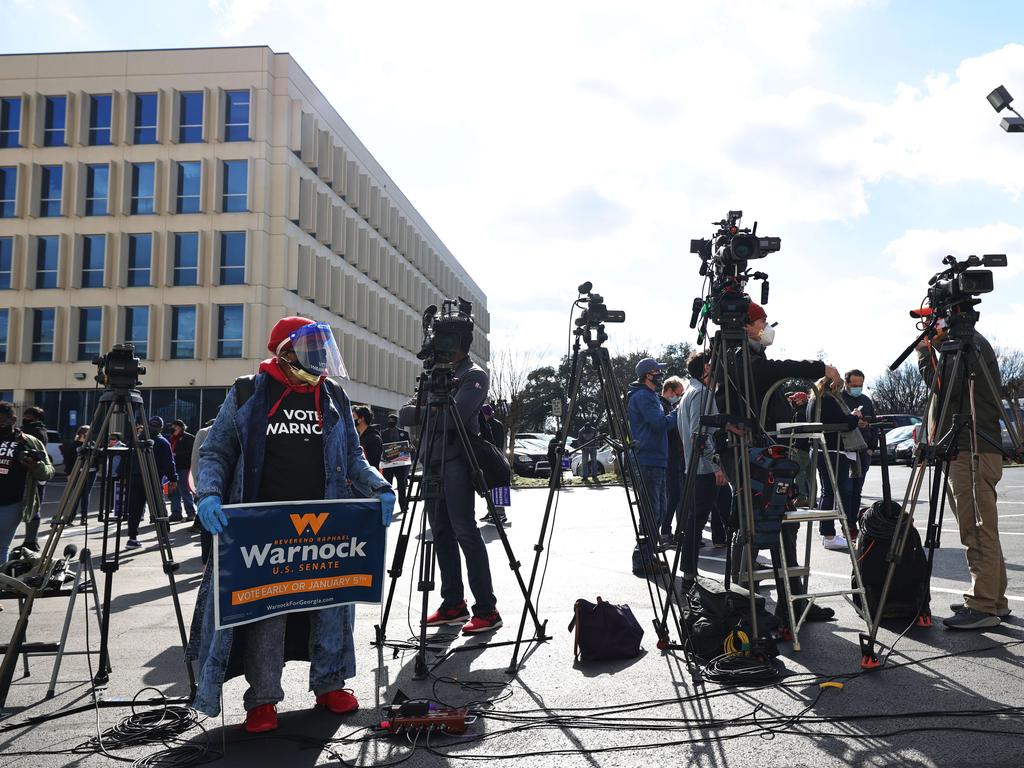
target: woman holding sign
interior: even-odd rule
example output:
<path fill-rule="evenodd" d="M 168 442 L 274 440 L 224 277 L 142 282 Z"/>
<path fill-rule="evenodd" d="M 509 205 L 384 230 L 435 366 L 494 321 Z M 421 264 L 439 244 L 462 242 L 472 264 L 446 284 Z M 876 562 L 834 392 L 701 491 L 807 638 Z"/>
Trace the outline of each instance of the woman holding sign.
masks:
<path fill-rule="evenodd" d="M 354 487 L 361 495 L 379 497 L 384 526 L 390 523 L 395 497 L 390 485 L 365 461 L 351 416 L 351 405 L 342 387 L 326 378 L 347 375 L 330 326 L 300 317 L 287 317 L 276 322 L 267 345 L 274 357 L 261 363 L 257 376 L 240 378 L 230 390 L 200 451 L 198 486 L 198 518 L 211 534 L 220 534 L 231 523 L 222 504 L 300 501 L 349 498 Z M 274 616 L 234 628 L 216 629 L 212 569 L 208 564 L 198 596 L 188 655 L 199 662 L 198 687 L 193 707 L 211 717 L 219 713 L 221 684 L 232 675 L 244 674 L 249 686 L 243 701 L 247 713 L 245 727 L 252 734 L 277 728 L 276 704 L 284 698 L 281 676 L 286 658 L 310 660 L 310 688 L 316 696 L 316 705 L 338 714 L 354 711 L 359 703 L 344 685 L 355 673 L 353 637 L 354 608 L 348 605 Z"/>

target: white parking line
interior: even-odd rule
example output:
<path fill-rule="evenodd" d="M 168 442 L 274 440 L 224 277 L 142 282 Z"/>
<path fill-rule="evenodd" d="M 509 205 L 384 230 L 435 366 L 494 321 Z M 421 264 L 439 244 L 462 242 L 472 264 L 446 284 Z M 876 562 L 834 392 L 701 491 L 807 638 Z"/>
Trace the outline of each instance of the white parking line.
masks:
<path fill-rule="evenodd" d="M 813 575 L 843 580 L 847 581 L 851 578 L 849 574 L 837 574 L 812 570 L 810 573 Z M 939 592 L 957 595 L 963 595 L 964 590 L 959 590 L 930 586 L 931 592 Z M 705 555 L 700 555 L 701 559 L 716 561 L 724 563 L 727 559 L 720 557 Z M 1024 597 L 1018 596 L 1006 595 L 1007 600 L 1019 601 L 1024 602 Z"/>
<path fill-rule="evenodd" d="M 1000 536 L 1005 535 L 1019 535 L 1024 536 L 1024 532 L 1018 532 L 1000 531 Z M 943 529 L 942 530 L 943 533 L 947 533 L 959 535 L 959 530 Z"/>

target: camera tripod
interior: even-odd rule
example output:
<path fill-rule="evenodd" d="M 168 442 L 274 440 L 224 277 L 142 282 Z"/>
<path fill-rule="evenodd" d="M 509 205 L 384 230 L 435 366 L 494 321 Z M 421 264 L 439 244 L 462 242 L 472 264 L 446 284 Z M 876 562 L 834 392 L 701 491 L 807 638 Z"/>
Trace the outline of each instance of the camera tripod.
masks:
<path fill-rule="evenodd" d="M 658 521 L 653 520 L 651 499 L 635 457 L 634 446 L 628 432 L 624 400 L 618 386 L 608 351 L 604 344 L 608 339 L 603 321 L 610 314 L 599 299 L 591 299 L 591 306 L 578 321 L 574 333 L 568 395 L 568 408 L 557 439 L 556 455 L 549 484 L 547 501 L 537 541 L 529 583 L 529 594 L 534 594 L 542 555 L 559 485 L 557 472 L 564 454 L 570 425 L 580 405 L 580 389 L 585 361 L 590 360 L 597 374 L 608 431 L 604 440 L 612 449 L 626 481 L 624 485 L 636 541 L 641 553 L 644 575 L 655 616 L 653 621 L 659 649 L 683 650 L 692 674 L 696 668 L 691 664 L 689 644 L 681 641 L 688 635 L 688 628 L 681 615 L 674 592 L 674 579 L 665 584 L 657 577 L 670 570 L 666 556 L 658 547 Z M 515 668 L 523 640 L 527 614 L 525 609 L 521 617 L 510 669 Z M 668 629 L 669 614 L 681 640 L 673 644 Z M 580 287 L 581 293 L 591 287 L 589 283 Z"/>
<path fill-rule="evenodd" d="M 948 494 L 951 464 L 961 451 L 960 440 L 965 430 L 969 433 L 970 466 L 972 491 L 976 494 L 975 474 L 980 439 L 1005 456 L 999 437 L 979 431 L 975 416 L 977 377 L 979 370 L 986 393 L 997 403 L 1001 403 L 1001 392 L 978 346 L 975 328 L 980 313 L 973 310 L 950 315 L 948 337 L 941 342 L 939 363 L 929 383 L 927 415 L 938 414 L 935 421 L 928 420 L 926 436 L 917 445 L 909 483 L 900 510 L 891 510 L 892 500 L 888 482 L 883 484 L 883 503 L 886 509 L 899 513 L 886 558 L 888 565 L 871 631 L 859 637 L 862 654 L 861 667 L 870 671 L 881 666 L 875 651 L 877 632 L 886 607 L 896 568 L 903 555 L 927 471 L 933 468 L 928 495 L 928 515 L 924 546 L 928 551 L 925 581 L 930 584 L 935 552 L 940 547 L 941 529 Z M 930 341 L 938 334 L 933 321 L 889 368 L 895 371 L 925 338 Z M 932 627 L 930 596 L 920 607 L 916 623 L 920 627 Z M 1013 419 L 1004 419 L 1016 454 L 1021 455 L 1022 443 Z M 977 526 L 983 525 L 975 496 L 971 511 L 957 508 L 956 515 L 973 513 Z M 944 434 L 937 433 L 949 415 L 952 424 Z"/>
<path fill-rule="evenodd" d="M 99 369 L 96 379 L 105 385 L 94 414 L 90 431 L 68 477 L 51 530 L 35 566 L 19 580 L 6 580 L 5 587 L 22 595 L 21 610 L 0 668 L 0 709 L 5 705 L 19 656 L 22 651 L 34 603 L 45 591 L 65 527 L 74 520 L 92 468 L 103 460 L 107 468 L 102 482 L 100 511 L 104 521 L 100 570 L 105 574 L 101 612 L 98 668 L 92 682 L 96 704 L 102 706 L 130 706 L 132 701 L 105 700 L 95 695 L 96 690 L 106 687 L 111 670 L 109 643 L 113 578 L 119 568 L 121 527 L 126 513 L 126 501 L 133 479 L 128 465 L 133 458 L 139 463 L 144 496 L 155 523 L 163 571 L 167 576 L 182 646 L 183 660 L 190 686 L 190 696 L 185 699 L 154 699 L 152 703 L 189 703 L 195 692 L 195 679 L 191 664 L 184 656 L 187 636 L 174 574 L 180 566 L 174 561 L 159 478 L 141 395 L 137 390 L 139 373 L 143 373 L 131 345 L 117 345 L 109 356 L 94 361 Z M 110 434 L 119 428 L 128 444 L 120 450 L 106 448 Z M 124 355 L 136 365 L 129 373 L 113 369 L 115 364 L 125 364 Z M 140 437 L 134 431 L 136 415 L 141 419 L 144 434 Z M 124 480 L 117 483 L 113 466 L 119 461 Z M 136 700 L 134 704 L 149 703 Z"/>
<path fill-rule="evenodd" d="M 467 462 L 473 488 L 485 501 L 489 515 L 495 520 L 497 532 L 524 599 L 523 617 L 531 616 L 534 626 L 533 641 L 542 642 L 551 638 L 546 634 L 546 622 L 541 622 L 520 571 L 521 564 L 516 558 L 504 528 L 497 520 L 495 509 L 482 469 L 472 449 L 470 437 L 460 415 L 454 397 L 459 382 L 454 376 L 454 365 L 437 364 L 420 375 L 417 391 L 417 421 L 426 424 L 420 434 L 424 436 L 410 471 L 409 509 L 402 519 L 391 567 L 388 571 L 390 582 L 380 621 L 375 627 L 374 645 L 379 648 L 387 644 L 387 626 L 397 584 L 403 573 L 405 559 L 419 501 L 437 503 L 445 498 L 444 471 L 450 428 L 454 428 L 463 456 L 451 460 Z M 416 587 L 421 593 L 421 616 L 413 679 L 420 680 L 427 678 L 430 672 L 455 653 L 511 645 L 520 641 L 501 641 L 458 646 L 444 651 L 428 665 L 426 655 L 428 650 L 441 650 L 429 644 L 427 634 L 430 593 L 435 589 L 436 559 L 433 540 L 428 538 L 428 517 L 424 509 L 419 522 L 420 561 Z M 416 481 L 416 469 L 422 460 L 422 477 Z M 512 675 L 519 669 L 514 659 L 508 670 Z M 436 447 L 440 448 L 440 463 L 433 460 Z M 408 643 L 394 644 L 396 655 L 400 647 L 409 647 Z"/>

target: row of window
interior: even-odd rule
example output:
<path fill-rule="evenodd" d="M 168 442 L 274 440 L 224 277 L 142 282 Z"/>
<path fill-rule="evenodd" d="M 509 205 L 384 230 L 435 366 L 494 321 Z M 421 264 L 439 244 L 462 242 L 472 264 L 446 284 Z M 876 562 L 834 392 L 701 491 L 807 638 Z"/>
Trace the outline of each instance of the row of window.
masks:
<path fill-rule="evenodd" d="M 170 282 L 174 286 L 195 286 L 200 284 L 199 264 L 200 236 L 199 232 L 176 232 L 169 235 L 171 258 Z M 105 234 L 79 235 L 79 267 L 73 286 L 83 288 L 98 288 L 107 285 L 105 277 L 109 261 L 107 251 L 109 236 Z M 245 231 L 226 231 L 217 233 L 219 247 L 217 273 L 219 285 L 245 285 L 247 235 Z M 124 287 L 153 286 L 153 233 L 133 233 L 125 236 L 127 260 L 123 283 Z M 38 289 L 59 288 L 61 236 L 57 235 L 34 237 L 34 273 L 29 275 L 26 285 Z M 0 290 L 16 288 L 14 277 L 14 237 L 0 237 Z"/>
<path fill-rule="evenodd" d="M 91 146 L 105 146 L 113 144 L 114 97 L 112 93 L 82 94 L 80 101 L 83 132 L 79 143 Z M 204 115 L 211 105 L 207 104 L 209 91 L 191 91 L 174 93 L 176 120 L 173 129 L 177 143 L 199 143 L 204 141 Z M 68 95 L 39 96 L 36 107 L 40 112 L 36 119 L 41 125 L 40 145 L 46 147 L 68 146 L 71 115 Z M 129 137 L 132 144 L 159 144 L 158 131 L 159 93 L 127 93 L 126 101 L 129 112 Z M 226 142 L 248 141 L 250 120 L 250 90 L 224 90 L 222 140 Z M 16 96 L 0 98 L 0 149 L 29 146 L 23 133 L 28 123 L 26 98 Z"/>
<path fill-rule="evenodd" d="M 169 333 L 168 360 L 196 359 L 197 309 L 195 305 L 169 306 Z M 216 358 L 237 359 L 243 356 L 244 305 L 237 304 L 216 305 Z M 30 329 L 29 342 L 29 360 L 33 362 L 53 362 L 55 358 L 56 307 L 26 310 Z M 72 352 L 73 360 L 90 362 L 100 354 L 104 309 L 100 307 L 79 307 L 71 311 L 77 313 L 77 339 Z M 121 342 L 134 344 L 137 356 L 144 359 L 149 357 L 149 338 L 150 306 L 123 306 Z M 0 311 L 0 363 L 7 362 L 9 342 L 10 310 L 3 307 Z"/>
<path fill-rule="evenodd" d="M 125 212 L 130 215 L 148 215 L 156 212 L 156 163 L 125 163 L 127 178 Z M 173 212 L 177 214 L 202 213 L 202 161 L 176 161 L 172 188 Z M 247 159 L 220 161 L 219 212 L 245 212 L 249 210 L 248 195 L 249 168 Z M 33 201 L 33 215 L 43 218 L 64 216 L 65 164 L 34 166 L 38 181 L 38 199 Z M 83 187 L 84 201 L 80 209 L 84 216 L 102 216 L 111 214 L 111 163 L 86 164 L 78 171 L 85 174 Z M 0 166 L 0 218 L 16 218 L 18 214 L 18 166 Z"/>

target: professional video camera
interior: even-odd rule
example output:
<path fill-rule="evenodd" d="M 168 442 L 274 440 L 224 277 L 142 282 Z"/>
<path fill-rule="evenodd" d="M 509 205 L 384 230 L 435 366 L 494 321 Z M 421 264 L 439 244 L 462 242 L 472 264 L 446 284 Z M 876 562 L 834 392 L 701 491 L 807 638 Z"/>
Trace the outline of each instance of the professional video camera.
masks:
<path fill-rule="evenodd" d="M 24 443 L 19 443 L 14 448 L 12 457 L 14 461 L 20 461 L 24 458 L 29 458 L 37 462 L 41 462 L 45 461 L 47 455 L 45 450 L 38 450 L 27 447 Z"/>
<path fill-rule="evenodd" d="M 146 368 L 140 364 L 140 359 L 135 356 L 135 349 L 133 344 L 115 344 L 107 355 L 94 358 L 92 362 L 98 368 L 95 380 L 106 387 L 118 391 L 129 391 L 140 385 L 140 377 L 146 374 Z"/>
<path fill-rule="evenodd" d="M 588 281 L 578 286 L 578 293 L 586 298 L 577 299 L 579 303 L 588 305 L 574 323 L 579 327 L 589 326 L 593 327 L 603 323 L 625 323 L 625 312 L 621 310 L 609 310 L 604 302 L 603 296 L 592 292 L 592 283 Z"/>
<path fill-rule="evenodd" d="M 748 260 L 762 258 L 781 249 L 781 239 L 777 237 L 758 237 L 756 221 L 753 228 L 740 228 L 739 223 L 743 214 L 741 210 L 728 211 L 727 218 L 712 224 L 719 228 L 710 239 L 691 239 L 690 251 L 702 258 L 699 273 L 702 277 L 710 276 L 710 284 L 707 296 L 695 298 L 689 327 L 696 328 L 699 320 L 703 317 L 698 341 L 702 344 L 706 334 L 706 324 L 709 319 L 726 331 L 739 332 L 745 322 L 750 300 L 744 289 L 751 278 L 761 280 L 761 304 L 767 303 L 769 288 L 766 274 L 762 272 L 751 272 L 748 267 Z"/>
<path fill-rule="evenodd" d="M 422 317 L 423 335 L 423 344 L 416 357 L 424 361 L 424 367 L 430 369 L 440 365 L 451 365 L 461 343 L 472 341 L 474 326 L 472 315 L 472 303 L 460 297 L 456 299 L 444 299 L 440 313 L 435 305 L 430 305 L 424 312 Z"/>

